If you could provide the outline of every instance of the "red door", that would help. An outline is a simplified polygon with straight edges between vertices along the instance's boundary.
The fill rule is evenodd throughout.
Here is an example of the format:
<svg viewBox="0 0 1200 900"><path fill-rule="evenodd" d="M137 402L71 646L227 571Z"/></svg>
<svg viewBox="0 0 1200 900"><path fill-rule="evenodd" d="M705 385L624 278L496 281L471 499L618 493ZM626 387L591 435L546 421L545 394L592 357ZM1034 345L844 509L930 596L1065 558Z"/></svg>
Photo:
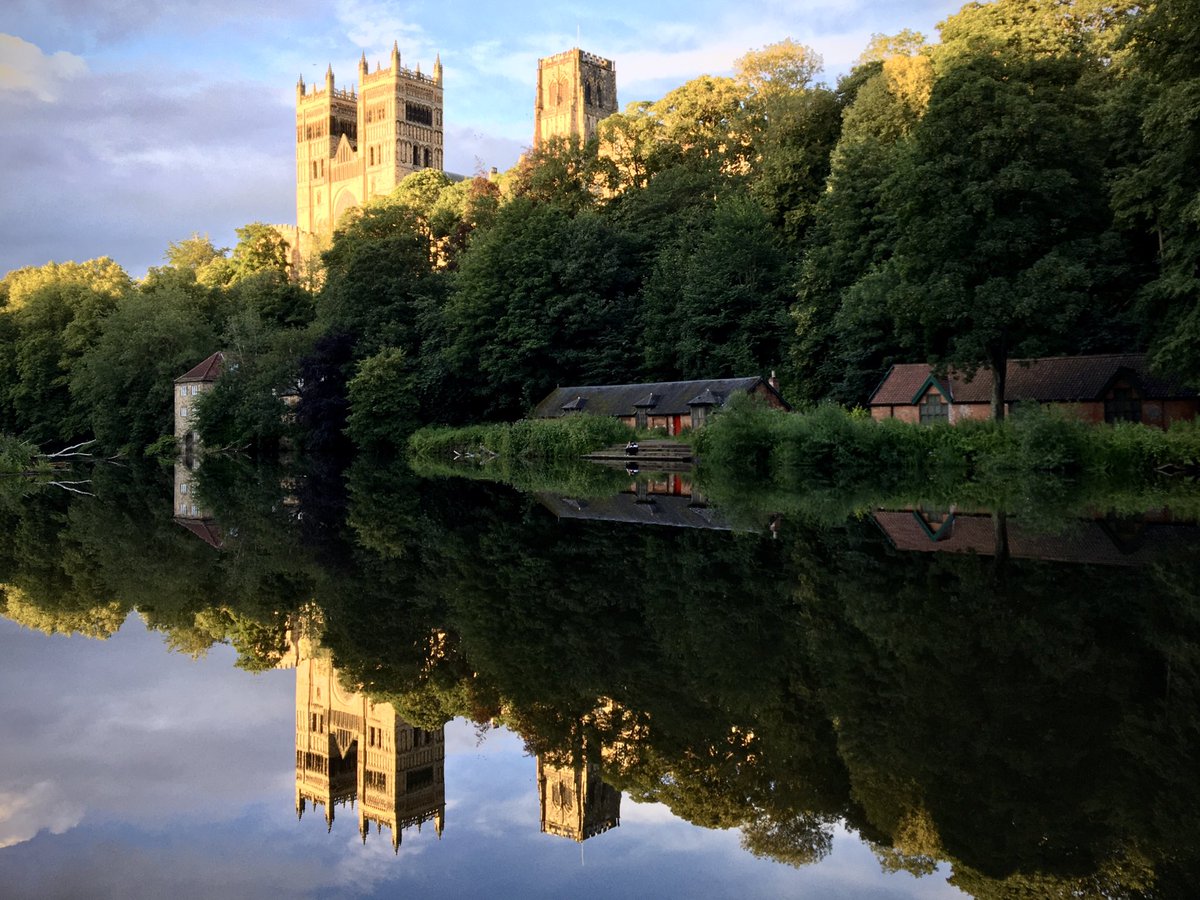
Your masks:
<svg viewBox="0 0 1200 900"><path fill-rule="evenodd" d="M673 418L673 429L670 434L679 435L682 430L682 415L675 415Z"/></svg>

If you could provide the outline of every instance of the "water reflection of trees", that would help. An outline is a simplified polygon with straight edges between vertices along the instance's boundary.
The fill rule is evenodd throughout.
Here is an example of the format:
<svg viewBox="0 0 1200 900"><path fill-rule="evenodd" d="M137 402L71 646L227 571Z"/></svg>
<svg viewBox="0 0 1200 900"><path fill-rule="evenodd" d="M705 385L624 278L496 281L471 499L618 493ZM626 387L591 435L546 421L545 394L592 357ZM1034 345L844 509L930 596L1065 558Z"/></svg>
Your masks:
<svg viewBox="0 0 1200 900"><path fill-rule="evenodd" d="M330 477L290 480L260 469L222 472L202 482L205 499L228 532L220 553L171 522L163 486L119 472L96 473L98 500L42 494L0 508L0 574L8 615L39 627L104 634L134 608L182 649L197 653L214 640L231 640L248 667L274 665L290 616L311 600L325 612L325 640L344 676L418 726L436 727L454 715L505 722L538 753L557 753L581 741L603 749L603 779L638 800L657 800L697 825L740 828L749 850L800 866L828 854L835 824L842 821L873 843L884 866L927 873L938 860L953 863L955 883L981 897L1060 893L1167 894L1196 875L1199 633L1196 555L1120 570L1015 559L1003 561L972 555L905 554L895 550L869 520L838 527L790 525L781 537L557 521L531 500L487 483L417 480L399 470L353 471L343 492L328 490Z"/></svg>

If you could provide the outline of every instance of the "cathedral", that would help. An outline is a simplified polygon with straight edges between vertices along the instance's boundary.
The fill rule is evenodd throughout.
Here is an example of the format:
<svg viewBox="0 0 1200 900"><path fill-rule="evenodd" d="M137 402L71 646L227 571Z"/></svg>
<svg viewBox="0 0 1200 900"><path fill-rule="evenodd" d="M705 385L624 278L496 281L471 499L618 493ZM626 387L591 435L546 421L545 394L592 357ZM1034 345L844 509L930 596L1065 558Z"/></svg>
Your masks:
<svg viewBox="0 0 1200 900"><path fill-rule="evenodd" d="M534 140L534 149L555 138L572 139L585 143L594 136L598 122L617 111L616 77L614 62L575 48L538 61Z"/></svg>
<svg viewBox="0 0 1200 900"><path fill-rule="evenodd" d="M336 88L332 68L328 68L323 86L306 86L302 77L296 85L296 172L297 228L300 233L328 238L343 213L378 196L387 195L406 175L425 169L443 170L443 69L439 56L430 75L402 67L399 46L394 43L388 68L370 70L364 53L358 65L358 90Z"/></svg>
<svg viewBox="0 0 1200 900"><path fill-rule="evenodd" d="M306 85L302 76L296 86L296 226L275 226L291 247L293 262L299 271L303 259L326 247L343 213L390 192L408 175L428 168L444 172L443 69L439 55L429 76L403 67L398 44L394 43L388 67L371 71L364 53L359 63L357 88L338 89L331 66L327 69L323 85ZM589 141L595 134L598 122L617 111L615 64L611 61L576 48L538 60L533 147L557 138Z"/></svg>

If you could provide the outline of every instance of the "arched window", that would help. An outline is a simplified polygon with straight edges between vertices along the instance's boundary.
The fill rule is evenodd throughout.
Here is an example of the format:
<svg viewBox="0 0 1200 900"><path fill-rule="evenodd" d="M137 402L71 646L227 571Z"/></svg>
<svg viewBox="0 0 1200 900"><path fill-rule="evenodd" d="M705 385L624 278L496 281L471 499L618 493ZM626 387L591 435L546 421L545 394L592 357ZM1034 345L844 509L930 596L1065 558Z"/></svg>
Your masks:
<svg viewBox="0 0 1200 900"><path fill-rule="evenodd" d="M585 84L585 104L590 106L592 103L592 89L590 84Z"/></svg>
<svg viewBox="0 0 1200 900"><path fill-rule="evenodd" d="M424 165L426 168L431 167L431 150L428 148L424 148Z"/></svg>
<svg viewBox="0 0 1200 900"><path fill-rule="evenodd" d="M420 164L419 149L415 144L412 150L412 165L417 166Z"/></svg>

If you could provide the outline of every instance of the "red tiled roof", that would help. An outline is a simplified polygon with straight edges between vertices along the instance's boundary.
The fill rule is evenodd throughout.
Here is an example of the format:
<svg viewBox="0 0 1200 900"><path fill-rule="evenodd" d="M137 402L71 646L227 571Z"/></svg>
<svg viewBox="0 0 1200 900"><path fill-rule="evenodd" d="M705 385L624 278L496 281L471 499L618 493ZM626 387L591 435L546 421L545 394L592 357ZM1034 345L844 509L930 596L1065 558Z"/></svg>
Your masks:
<svg viewBox="0 0 1200 900"><path fill-rule="evenodd" d="M214 382L221 374L224 367L224 354L219 351L210 356L181 376L175 379L175 384L201 382Z"/></svg>
<svg viewBox="0 0 1200 900"><path fill-rule="evenodd" d="M1139 380L1143 397L1150 399L1195 398L1198 392L1185 388L1179 381L1149 375L1145 354L1115 354L1107 355L1008 360L1005 401L1034 400L1041 402L1062 402L1098 400L1113 377L1121 370L1131 370ZM912 404L916 395L934 370L929 363L895 364L867 402L870 406ZM953 403L988 403L991 397L992 372L981 368L969 383L961 373L951 370L942 382L948 387Z"/></svg>

